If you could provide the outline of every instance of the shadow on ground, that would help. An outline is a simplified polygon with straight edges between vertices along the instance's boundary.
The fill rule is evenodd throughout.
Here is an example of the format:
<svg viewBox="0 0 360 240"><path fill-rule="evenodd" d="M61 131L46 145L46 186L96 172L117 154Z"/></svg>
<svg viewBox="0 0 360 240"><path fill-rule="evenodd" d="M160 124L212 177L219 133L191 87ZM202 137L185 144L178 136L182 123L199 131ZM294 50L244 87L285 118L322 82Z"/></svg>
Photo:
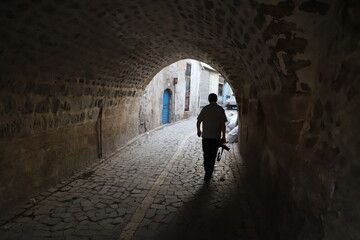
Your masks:
<svg viewBox="0 0 360 240"><path fill-rule="evenodd" d="M152 239L172 239L177 240L192 239L200 240L205 239L210 240L214 239L223 240L230 240L234 239L243 240L250 239L247 234L242 206L242 200L240 194L236 191L230 191L224 194L223 198L228 200L219 200L219 197L212 198L213 196L219 194L218 187L214 184L220 184L223 182L205 182L196 193L192 200L184 204L175 218L168 224L161 229Z"/></svg>

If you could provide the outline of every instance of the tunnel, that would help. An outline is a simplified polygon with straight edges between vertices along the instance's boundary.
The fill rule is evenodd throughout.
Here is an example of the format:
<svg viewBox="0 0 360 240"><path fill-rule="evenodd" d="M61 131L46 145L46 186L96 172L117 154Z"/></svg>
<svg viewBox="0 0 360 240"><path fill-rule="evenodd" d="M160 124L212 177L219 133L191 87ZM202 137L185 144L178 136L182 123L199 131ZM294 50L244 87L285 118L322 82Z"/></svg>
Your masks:
<svg viewBox="0 0 360 240"><path fill-rule="evenodd" d="M139 135L139 104L143 91L154 75L164 67L181 59L192 58L209 64L218 70L230 83L236 97L241 128L239 136L239 151L246 167L245 181L249 184L249 200L255 221L268 224L262 239L340 239L360 240L360 181L359 82L359 2L355 0L211 0L188 1L167 0L77 1L55 0L8 1L1 2L0 99L0 210L4 211L19 202L56 184L100 158L110 156L123 144Z"/></svg>

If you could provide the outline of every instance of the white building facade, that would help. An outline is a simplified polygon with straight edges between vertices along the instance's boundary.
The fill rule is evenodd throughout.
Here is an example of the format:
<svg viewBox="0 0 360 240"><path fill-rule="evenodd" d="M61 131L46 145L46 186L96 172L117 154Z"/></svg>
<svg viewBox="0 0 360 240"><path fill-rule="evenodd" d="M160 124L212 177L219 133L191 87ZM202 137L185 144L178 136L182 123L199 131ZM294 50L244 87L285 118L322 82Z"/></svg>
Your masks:
<svg viewBox="0 0 360 240"><path fill-rule="evenodd" d="M200 98L199 103L200 108L201 108L208 104L208 96L210 93L214 93L218 95L218 103L222 105L222 94L223 96L222 90L222 86L224 82L222 77L215 69L208 65L204 63L199 62L201 69L200 78L201 78L200 82L199 91Z"/></svg>
<svg viewBox="0 0 360 240"><path fill-rule="evenodd" d="M156 74L145 90L140 104L139 119L139 132L141 133L166 123L173 122L192 116L196 116L200 112L201 108L208 104L208 95L213 92L218 94L219 90L219 80L221 76L217 71L208 65L192 59L185 59L174 63L166 67ZM219 96L219 100L223 99Z"/></svg>

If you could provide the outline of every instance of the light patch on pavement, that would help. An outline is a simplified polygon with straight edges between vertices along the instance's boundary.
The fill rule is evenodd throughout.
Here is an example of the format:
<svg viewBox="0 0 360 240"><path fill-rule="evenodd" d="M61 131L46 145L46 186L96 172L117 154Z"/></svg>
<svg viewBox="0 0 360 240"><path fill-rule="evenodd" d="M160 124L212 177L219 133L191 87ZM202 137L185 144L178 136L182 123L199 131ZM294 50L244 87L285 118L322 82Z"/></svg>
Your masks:
<svg viewBox="0 0 360 240"><path fill-rule="evenodd" d="M155 197L156 196L161 185L164 181L169 173L175 162L177 158L183 150L185 144L189 137L193 136L196 133L192 133L184 137L176 151L167 164L161 173L156 180L154 184L149 191L144 199L138 207L132 217L128 223L124 228L118 240L130 240L134 234L139 225L143 219L147 211L153 202Z"/></svg>

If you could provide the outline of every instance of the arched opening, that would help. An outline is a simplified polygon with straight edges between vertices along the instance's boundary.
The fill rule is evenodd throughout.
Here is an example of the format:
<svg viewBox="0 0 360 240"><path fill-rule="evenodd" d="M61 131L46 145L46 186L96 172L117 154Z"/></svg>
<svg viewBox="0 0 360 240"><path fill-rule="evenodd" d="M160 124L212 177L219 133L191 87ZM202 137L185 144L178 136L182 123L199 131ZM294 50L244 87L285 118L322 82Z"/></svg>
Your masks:
<svg viewBox="0 0 360 240"><path fill-rule="evenodd" d="M208 104L208 95L215 92L218 96L218 104L225 108L229 108L227 100L231 98L231 109L235 110L237 106L234 94L229 83L216 69L205 63L192 59L182 59L171 64L165 67L155 75L146 87L140 101L139 126L139 132L142 133L154 128L164 123L163 119L164 101L165 98L164 91L169 90L171 100L168 103L165 111L169 113L169 118L166 122L173 122L193 116L197 116L202 108Z"/></svg>

